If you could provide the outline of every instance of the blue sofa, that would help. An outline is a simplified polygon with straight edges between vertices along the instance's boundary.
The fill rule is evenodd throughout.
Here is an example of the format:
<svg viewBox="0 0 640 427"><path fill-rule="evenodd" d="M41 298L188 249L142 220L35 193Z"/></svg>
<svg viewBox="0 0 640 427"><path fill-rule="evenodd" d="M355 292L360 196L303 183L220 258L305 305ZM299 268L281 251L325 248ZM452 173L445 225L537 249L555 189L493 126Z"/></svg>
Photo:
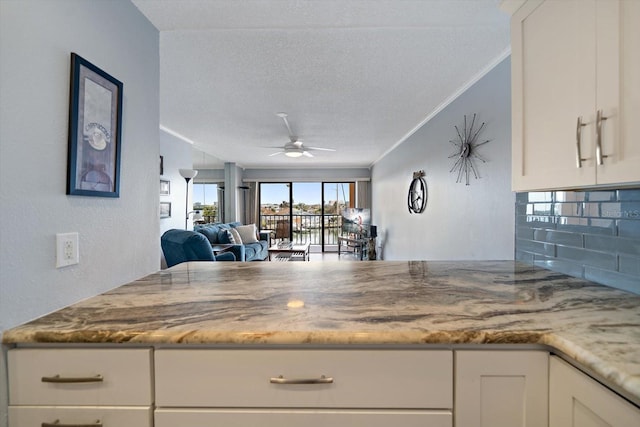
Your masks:
<svg viewBox="0 0 640 427"><path fill-rule="evenodd" d="M259 240L256 242L237 244L233 244L229 251L235 255L237 261L255 261L267 259L268 255L269 242L270 236L268 232L259 233ZM243 224L239 222L232 222L228 223L221 223L196 225L193 230L202 234L207 238L211 245L226 244L230 244L229 231L232 228L237 228Z"/></svg>
<svg viewBox="0 0 640 427"><path fill-rule="evenodd" d="M216 256L213 253L211 246L205 237L201 234L192 231L184 230L172 229L165 232L161 237L161 245L167 266L171 267L177 264L189 261L236 261L234 253L222 253Z"/></svg>

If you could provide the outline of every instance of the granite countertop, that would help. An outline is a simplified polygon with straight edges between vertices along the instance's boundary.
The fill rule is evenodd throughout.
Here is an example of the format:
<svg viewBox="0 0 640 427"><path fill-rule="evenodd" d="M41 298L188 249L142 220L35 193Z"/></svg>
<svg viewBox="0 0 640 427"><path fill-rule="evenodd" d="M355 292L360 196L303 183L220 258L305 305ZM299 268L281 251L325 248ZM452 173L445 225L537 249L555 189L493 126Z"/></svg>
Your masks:
<svg viewBox="0 0 640 427"><path fill-rule="evenodd" d="M4 344L61 343L218 344L371 345L460 344L543 344L561 352L636 403L640 403L640 296L512 261L486 262L367 261L363 262L217 263L186 263L161 271L4 332Z"/></svg>

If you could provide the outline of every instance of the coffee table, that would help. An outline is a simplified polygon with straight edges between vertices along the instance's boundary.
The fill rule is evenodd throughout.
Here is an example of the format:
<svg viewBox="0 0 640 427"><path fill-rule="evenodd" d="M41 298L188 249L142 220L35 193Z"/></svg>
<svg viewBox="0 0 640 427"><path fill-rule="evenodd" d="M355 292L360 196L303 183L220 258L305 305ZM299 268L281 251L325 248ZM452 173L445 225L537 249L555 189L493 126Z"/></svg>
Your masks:
<svg viewBox="0 0 640 427"><path fill-rule="evenodd" d="M229 244L214 244L216 245L212 245L212 250L214 254L214 255L218 255L218 254L226 251L233 247L235 245Z"/></svg>
<svg viewBox="0 0 640 427"><path fill-rule="evenodd" d="M277 261L309 261L309 254L310 242L300 244L295 244L290 247L280 248L276 244L268 249L269 259L271 261L273 255L273 259Z"/></svg>

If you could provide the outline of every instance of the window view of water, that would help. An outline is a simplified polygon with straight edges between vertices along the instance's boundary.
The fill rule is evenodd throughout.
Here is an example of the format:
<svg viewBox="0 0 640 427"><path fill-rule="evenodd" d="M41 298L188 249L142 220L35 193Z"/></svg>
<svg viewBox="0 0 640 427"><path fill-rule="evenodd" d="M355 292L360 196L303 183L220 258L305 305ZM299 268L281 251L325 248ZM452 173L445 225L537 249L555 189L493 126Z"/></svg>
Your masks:
<svg viewBox="0 0 640 427"><path fill-rule="evenodd" d="M313 245L337 245L342 225L342 218L341 213L346 207L350 207L355 191L355 183L260 183L260 228L274 231L275 239L290 240L296 243L304 243L308 242Z"/></svg>
<svg viewBox="0 0 640 427"><path fill-rule="evenodd" d="M352 201L355 197L355 183L292 182L294 183L259 183L260 206L259 229L264 230L272 230L272 237L278 240L290 240L296 244L308 242L312 245L337 246L342 227L342 213L345 208L352 207ZM193 209L201 212L202 218L197 222L208 223L221 222L218 201L218 186L214 183L193 183Z"/></svg>

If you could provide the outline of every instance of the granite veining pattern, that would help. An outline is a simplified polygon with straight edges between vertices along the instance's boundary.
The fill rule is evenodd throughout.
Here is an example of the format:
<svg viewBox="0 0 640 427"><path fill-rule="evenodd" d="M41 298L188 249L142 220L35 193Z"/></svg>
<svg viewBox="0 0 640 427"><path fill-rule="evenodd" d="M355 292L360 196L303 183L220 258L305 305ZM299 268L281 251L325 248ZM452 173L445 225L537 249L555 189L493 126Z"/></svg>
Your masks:
<svg viewBox="0 0 640 427"><path fill-rule="evenodd" d="M636 403L640 402L640 296L635 295L517 262L476 262L375 261L371 262L211 263L186 263L151 275L4 332L4 344L37 343L132 343L155 344L285 344L302 345L335 344L339 345L370 344L544 344L560 351L619 389Z"/></svg>

